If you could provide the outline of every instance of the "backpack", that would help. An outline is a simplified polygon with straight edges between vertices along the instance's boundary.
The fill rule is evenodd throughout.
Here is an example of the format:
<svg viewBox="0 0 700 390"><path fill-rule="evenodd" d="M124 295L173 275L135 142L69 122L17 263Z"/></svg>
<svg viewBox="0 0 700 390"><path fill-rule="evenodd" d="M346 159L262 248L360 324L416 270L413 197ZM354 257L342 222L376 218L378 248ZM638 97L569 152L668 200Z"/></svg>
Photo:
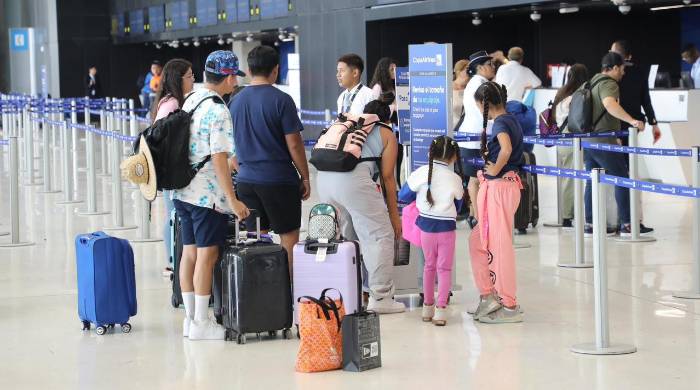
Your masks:
<svg viewBox="0 0 700 390"><path fill-rule="evenodd" d="M508 113L514 116L520 125L524 136L535 136L537 125L537 116L534 108L526 106L527 105L515 100L507 101L505 109Z"/></svg>
<svg viewBox="0 0 700 390"><path fill-rule="evenodd" d="M209 96L201 100L190 112L177 109L166 117L160 119L144 130L133 144L133 153L138 153L140 136L144 136L151 152L156 170L157 184L157 190L172 190L184 188L188 185L202 167L211 159L209 155L202 161L192 166L189 160L190 127L194 113L204 101L212 99L221 104L226 104L217 96Z"/></svg>
<svg viewBox="0 0 700 390"><path fill-rule="evenodd" d="M362 149L367 138L376 125L391 129L388 125L380 122L378 116L374 114L364 114L357 116L348 114L347 116L339 116L338 120L322 132L316 144L312 150L309 162L319 171L350 172L361 162L368 161L380 161L380 157L370 158L361 158Z"/></svg>
<svg viewBox="0 0 700 390"><path fill-rule="evenodd" d="M553 115L553 105L552 101L550 101L547 108L540 113L539 118L539 130L540 136L546 137L556 135L560 133L561 129L565 129L567 125L568 119L567 117L561 127L558 126L556 120Z"/></svg>
<svg viewBox="0 0 700 390"><path fill-rule="evenodd" d="M568 118L568 128L571 133L587 133L592 132L603 117L607 112L604 108L599 117L593 120L593 104L592 91L601 82L614 79L606 76L601 78L593 83L589 81L582 85L572 96Z"/></svg>
<svg viewBox="0 0 700 390"><path fill-rule="evenodd" d="M342 238L340 228L339 213L334 205L325 203L321 203L314 206L310 211L307 231L308 233L307 240L329 240L327 241L341 240Z"/></svg>

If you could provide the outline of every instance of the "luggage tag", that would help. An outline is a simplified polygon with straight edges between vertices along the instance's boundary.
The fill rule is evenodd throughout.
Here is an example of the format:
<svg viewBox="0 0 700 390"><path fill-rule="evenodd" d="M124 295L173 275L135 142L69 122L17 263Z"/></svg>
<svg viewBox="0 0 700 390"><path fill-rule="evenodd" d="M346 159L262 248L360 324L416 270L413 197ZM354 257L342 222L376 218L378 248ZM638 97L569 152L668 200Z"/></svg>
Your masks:
<svg viewBox="0 0 700 390"><path fill-rule="evenodd" d="M327 254L327 247L323 246L318 248L317 251L315 259L316 262L323 262L326 260ZM327 244L329 239L325 238L320 238L319 237L318 242L322 244Z"/></svg>

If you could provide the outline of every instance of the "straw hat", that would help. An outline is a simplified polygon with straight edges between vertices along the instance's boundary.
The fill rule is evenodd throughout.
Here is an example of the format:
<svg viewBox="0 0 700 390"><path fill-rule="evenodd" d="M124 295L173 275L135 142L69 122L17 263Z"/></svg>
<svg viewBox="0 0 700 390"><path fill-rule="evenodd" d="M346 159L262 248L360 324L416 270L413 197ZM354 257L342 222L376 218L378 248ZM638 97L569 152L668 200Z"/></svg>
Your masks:
<svg viewBox="0 0 700 390"><path fill-rule="evenodd" d="M157 192L156 179L156 172L152 155L147 143L142 135L139 146L139 152L123 161L120 165L121 173L122 177L139 186L140 191L146 200L151 201L155 200Z"/></svg>

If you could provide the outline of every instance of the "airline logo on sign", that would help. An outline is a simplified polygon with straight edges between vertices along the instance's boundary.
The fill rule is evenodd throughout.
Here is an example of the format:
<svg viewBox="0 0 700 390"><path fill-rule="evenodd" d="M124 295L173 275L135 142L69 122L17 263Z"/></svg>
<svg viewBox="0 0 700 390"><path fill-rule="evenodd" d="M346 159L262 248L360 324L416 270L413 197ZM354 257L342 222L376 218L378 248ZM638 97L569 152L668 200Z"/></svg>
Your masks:
<svg viewBox="0 0 700 390"><path fill-rule="evenodd" d="M11 43L10 47L12 51L27 51L29 42L28 35L28 29L11 29Z"/></svg>

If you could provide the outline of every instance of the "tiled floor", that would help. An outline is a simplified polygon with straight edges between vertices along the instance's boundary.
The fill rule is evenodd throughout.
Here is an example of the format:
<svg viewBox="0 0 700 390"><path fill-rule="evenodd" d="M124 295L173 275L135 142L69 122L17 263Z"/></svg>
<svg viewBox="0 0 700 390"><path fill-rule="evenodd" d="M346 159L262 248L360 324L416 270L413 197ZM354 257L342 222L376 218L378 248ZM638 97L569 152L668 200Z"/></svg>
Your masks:
<svg viewBox="0 0 700 390"><path fill-rule="evenodd" d="M594 340L592 270L557 269L556 263L573 255L572 234L541 226L516 241L530 243L532 248L517 250L519 299L527 317L523 324L491 326L474 323L466 313L476 300L467 254L467 228L461 227L458 236L457 280L464 288L453 300L449 325L442 329L421 322L419 309L381 318L383 368L363 373L334 372L315 374L297 374L294 369L297 340L251 340L244 346L223 342L191 342L181 337L181 311L170 306L170 282L160 275L165 262L163 243L134 244L139 308L131 334L116 333L103 336L81 331L76 308L76 278L73 240L77 233L93 231L112 223L112 216L81 217L73 211L86 205L57 206L62 194L39 194L40 187L21 187L22 238L36 242L35 246L0 251L0 389L183 389L188 388L327 389L411 389L428 388L459 389L700 389L700 302L672 299L671 292L689 288L692 257L690 231L691 203L684 199L644 194L645 221L656 228L658 242L629 245L608 240L610 319L611 338L615 342L633 343L640 350L633 355L596 357L570 353L570 345ZM555 215L554 180L542 177L540 181L542 221L552 221ZM0 178L0 232L9 230L9 188L6 161ZM110 208L110 181L99 178L99 208ZM152 234L160 235L163 218L161 200L155 202ZM127 222L135 223L131 189L124 196ZM78 188L84 198L85 176L80 172ZM135 237L138 231L126 231L122 237Z"/></svg>

